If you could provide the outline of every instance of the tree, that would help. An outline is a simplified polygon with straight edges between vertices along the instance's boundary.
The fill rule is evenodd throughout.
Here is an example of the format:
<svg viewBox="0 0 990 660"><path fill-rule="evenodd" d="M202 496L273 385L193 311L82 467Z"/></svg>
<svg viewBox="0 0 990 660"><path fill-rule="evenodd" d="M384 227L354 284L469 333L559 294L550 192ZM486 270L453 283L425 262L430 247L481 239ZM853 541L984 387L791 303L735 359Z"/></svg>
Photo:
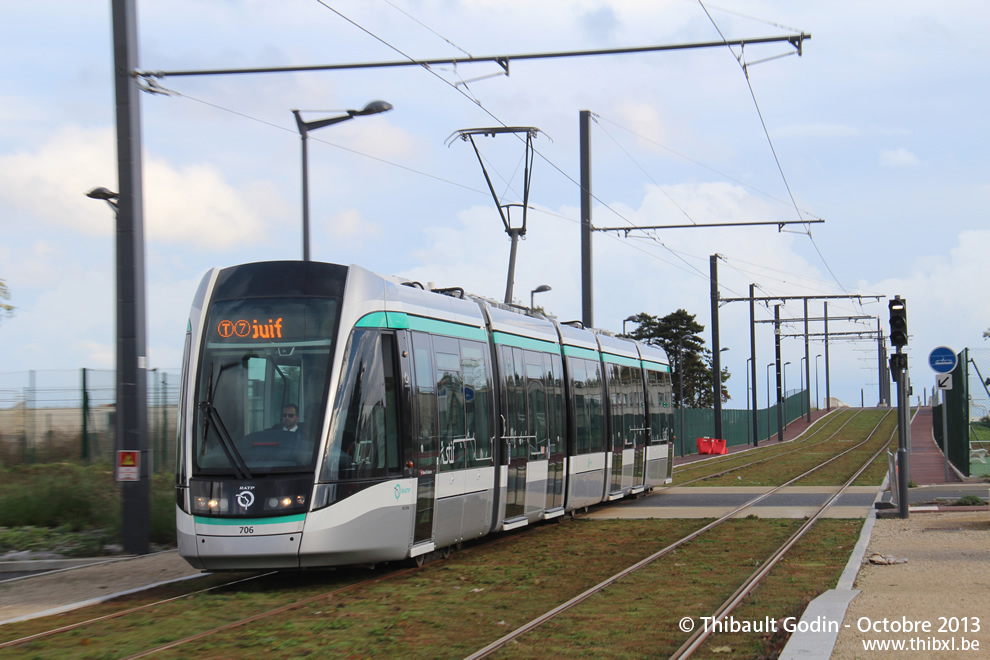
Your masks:
<svg viewBox="0 0 990 660"><path fill-rule="evenodd" d="M677 406L681 406L680 393L682 377L683 382L684 406L692 408L710 408L714 406L712 387L712 352L704 346L704 339L698 335L706 328L695 320L695 316L682 309L678 310L661 318L656 317L644 312L636 315L637 329L626 336L660 347L666 352L674 370L672 377L674 401ZM728 370L723 367L721 377L721 397L723 404L730 398L725 384L731 376Z"/></svg>
<svg viewBox="0 0 990 660"><path fill-rule="evenodd" d="M11 317L15 308L16 307L1 301L10 300L10 293L4 279L0 279L0 319L4 316Z"/></svg>

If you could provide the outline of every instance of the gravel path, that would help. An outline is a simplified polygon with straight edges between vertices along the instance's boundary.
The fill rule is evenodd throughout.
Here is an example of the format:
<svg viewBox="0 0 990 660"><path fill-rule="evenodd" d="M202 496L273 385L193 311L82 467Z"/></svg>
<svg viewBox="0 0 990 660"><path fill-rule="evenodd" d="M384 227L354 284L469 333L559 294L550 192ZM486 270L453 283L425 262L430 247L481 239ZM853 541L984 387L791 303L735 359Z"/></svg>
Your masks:
<svg viewBox="0 0 990 660"><path fill-rule="evenodd" d="M855 585L861 592L850 604L832 655L833 659L907 657L912 658L973 658L990 656L990 512L963 512L915 513L908 519L877 519ZM864 640L905 640L905 651L864 650ZM888 630L898 628L903 620L930 623L930 629L907 633L882 631L885 618ZM879 565L868 562L873 552L895 559L907 559L906 563ZM963 640L980 645L977 649L962 651ZM881 630L860 631L867 619ZM955 643L955 650L944 650L943 643Z"/></svg>

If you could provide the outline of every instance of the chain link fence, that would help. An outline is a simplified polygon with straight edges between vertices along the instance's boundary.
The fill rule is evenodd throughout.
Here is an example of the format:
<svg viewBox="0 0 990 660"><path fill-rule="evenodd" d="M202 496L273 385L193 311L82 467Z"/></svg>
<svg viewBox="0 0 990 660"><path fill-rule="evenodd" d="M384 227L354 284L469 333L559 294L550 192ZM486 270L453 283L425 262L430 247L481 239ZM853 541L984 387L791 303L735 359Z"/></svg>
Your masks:
<svg viewBox="0 0 990 660"><path fill-rule="evenodd" d="M952 374L952 389L939 391L933 401L933 430L936 442L944 452L946 444L943 438L943 415L946 415L948 438L948 459L963 476L982 477L990 476L990 378L990 348L967 349L958 354L958 363Z"/></svg>
<svg viewBox="0 0 990 660"><path fill-rule="evenodd" d="M115 450L114 429L116 407L115 372L111 370L82 369L78 371L40 371L0 373L0 465L7 466L22 464L73 461L112 464ZM174 443L180 371L176 369L156 369L147 371L149 448L154 471L172 470L175 451ZM684 439L683 454L696 454L696 438L714 436L714 411L710 409L684 409L673 413L674 435ZM728 446L752 444L751 410L723 409L723 434ZM769 408L757 411L759 440L774 436L778 431L777 408L775 403ZM791 390L785 400L785 425L805 414L802 390ZM675 452L682 453L681 441L677 441ZM990 449L990 431L986 435ZM680 428L683 414L683 434Z"/></svg>
<svg viewBox="0 0 990 660"><path fill-rule="evenodd" d="M673 420L675 436L684 440L683 449L679 439L674 450L677 455L688 455L696 453L696 438L715 437L714 409L685 409L674 411ZM726 447L753 444L752 410L722 409L722 429ZM784 400L784 422L785 426L806 414L806 395L804 390L790 390ZM778 430L777 403L769 407L757 410L758 439L762 441L777 434ZM681 430L681 415L683 415L683 434Z"/></svg>
<svg viewBox="0 0 990 660"><path fill-rule="evenodd" d="M114 428L116 407L115 374L113 370L82 369L77 371L59 370L0 373L0 465L7 466L22 464L73 461L112 464L115 450ZM170 470L174 461L174 442L180 373L178 369L154 369L147 372L149 447L154 471Z"/></svg>

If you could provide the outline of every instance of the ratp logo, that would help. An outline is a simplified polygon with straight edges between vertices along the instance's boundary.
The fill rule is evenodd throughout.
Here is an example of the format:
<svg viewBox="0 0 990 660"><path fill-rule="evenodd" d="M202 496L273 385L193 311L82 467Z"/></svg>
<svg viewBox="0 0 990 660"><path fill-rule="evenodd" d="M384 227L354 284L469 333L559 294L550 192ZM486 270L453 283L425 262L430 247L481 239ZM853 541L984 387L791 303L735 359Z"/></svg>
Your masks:
<svg viewBox="0 0 990 660"><path fill-rule="evenodd" d="M400 483L397 483L394 488L394 496L396 500L400 499L402 495L407 494L411 492L411 488L406 488L402 487Z"/></svg>
<svg viewBox="0 0 990 660"><path fill-rule="evenodd" d="M250 507L254 503L255 497L253 493L249 490L245 490L238 493L236 496L237 503L242 507L246 509Z"/></svg>

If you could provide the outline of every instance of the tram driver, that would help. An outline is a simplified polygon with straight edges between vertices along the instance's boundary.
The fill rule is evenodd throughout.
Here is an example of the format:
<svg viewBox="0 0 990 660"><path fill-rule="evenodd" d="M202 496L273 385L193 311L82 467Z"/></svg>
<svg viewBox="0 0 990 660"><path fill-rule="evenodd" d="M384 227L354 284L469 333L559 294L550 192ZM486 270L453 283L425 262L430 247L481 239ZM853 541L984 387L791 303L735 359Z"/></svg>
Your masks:
<svg viewBox="0 0 990 660"><path fill-rule="evenodd" d="M279 430L287 432L305 433L305 424L299 421L298 406L292 402L283 406L281 413L281 420L280 424L276 424L273 430Z"/></svg>

